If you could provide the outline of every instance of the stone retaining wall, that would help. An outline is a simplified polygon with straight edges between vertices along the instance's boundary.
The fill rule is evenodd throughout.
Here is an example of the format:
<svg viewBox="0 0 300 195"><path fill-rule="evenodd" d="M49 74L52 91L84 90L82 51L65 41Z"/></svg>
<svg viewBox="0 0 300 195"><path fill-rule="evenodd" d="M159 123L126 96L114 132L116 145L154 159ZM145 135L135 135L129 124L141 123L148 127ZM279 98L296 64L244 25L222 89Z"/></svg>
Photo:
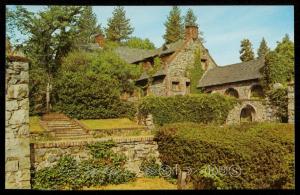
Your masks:
<svg viewBox="0 0 300 195"><path fill-rule="evenodd" d="M8 56L8 60L6 64L6 76L5 74L6 84L5 88L6 94L5 98L6 103L5 120L5 189L30 189L30 159L29 136L29 101L28 97L29 93L28 84L29 80L28 69L28 63L26 58L20 54L13 56Z"/></svg>
<svg viewBox="0 0 300 195"><path fill-rule="evenodd" d="M40 169L51 166L57 163L58 159L64 155L70 155L74 157L77 161L86 160L91 157L88 150L85 146L96 142L102 142L107 141L112 139L118 145L112 148L113 151L119 153L123 153L128 159L125 165L126 168L134 172L139 176L143 176L143 173L138 169L143 159L149 156L154 156L159 164L159 154L157 149L158 147L157 143L153 140L153 136L145 136L143 137L138 137L116 138L105 138L86 140L78 140L74 141L70 140L66 141L55 141L51 142L31 143L31 165L32 169L40 170Z"/></svg>

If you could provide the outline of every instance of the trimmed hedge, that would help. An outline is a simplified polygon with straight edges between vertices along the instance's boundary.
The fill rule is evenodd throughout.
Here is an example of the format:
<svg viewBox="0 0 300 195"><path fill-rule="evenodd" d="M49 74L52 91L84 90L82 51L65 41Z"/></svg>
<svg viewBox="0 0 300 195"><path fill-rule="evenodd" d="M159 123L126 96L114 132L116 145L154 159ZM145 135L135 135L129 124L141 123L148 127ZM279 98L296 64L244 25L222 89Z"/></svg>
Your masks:
<svg viewBox="0 0 300 195"><path fill-rule="evenodd" d="M158 148L162 163L174 167L178 164L182 168L192 167L192 177L195 187L209 189L231 189L284 188L294 188L294 126L290 124L266 123L256 124L252 123L239 125L232 125L226 126L197 124L193 123L175 123L160 127L155 138L158 144ZM200 171L209 167L225 168L232 168L225 173L209 174ZM241 169L240 176L232 176L232 174L238 173L238 165Z"/></svg>
<svg viewBox="0 0 300 195"><path fill-rule="evenodd" d="M140 118L145 118L149 114L153 114L153 120L155 124L162 125L167 123L182 122L194 122L207 123L211 122L220 123L224 123L230 110L235 106L236 100L230 97L228 97L218 94L195 94L191 95L180 96L182 95L167 97L160 97L148 96L142 99L138 106L138 114Z"/></svg>

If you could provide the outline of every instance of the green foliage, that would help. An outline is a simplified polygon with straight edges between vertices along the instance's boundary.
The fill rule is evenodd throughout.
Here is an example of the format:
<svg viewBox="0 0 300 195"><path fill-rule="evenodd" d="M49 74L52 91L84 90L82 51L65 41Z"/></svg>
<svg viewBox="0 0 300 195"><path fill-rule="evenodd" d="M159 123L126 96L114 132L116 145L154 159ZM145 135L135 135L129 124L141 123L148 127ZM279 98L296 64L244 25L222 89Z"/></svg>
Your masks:
<svg viewBox="0 0 300 195"><path fill-rule="evenodd" d="M190 88L190 92L193 93L197 93L201 92L199 88L197 88L198 82L202 77L204 72L203 67L202 69L201 58L201 50L202 49L198 48L195 50L194 57L194 64L191 68L187 70L188 76L190 79L191 84Z"/></svg>
<svg viewBox="0 0 300 195"><path fill-rule="evenodd" d="M185 26L198 26L196 22L197 18L194 13L192 9L188 9L188 10L184 19L185 19Z"/></svg>
<svg viewBox="0 0 300 195"><path fill-rule="evenodd" d="M282 88L272 89L267 92L267 95L271 103L274 107L276 112L275 111L276 116L280 119L281 122L287 122L288 120L288 95L287 88L285 87Z"/></svg>
<svg viewBox="0 0 300 195"><path fill-rule="evenodd" d="M192 123L176 123L160 127L155 138L158 144L161 162L172 167L178 166L192 169L192 180L198 185L205 183L205 188L214 189L247 189L270 188L274 189L283 188L294 188L294 126L290 124L278 123L247 123L236 125L230 125L222 126L210 124L208 125ZM225 168L226 172L212 172L215 176L203 171L206 166L216 167L220 171L220 168ZM238 171L240 166L240 172Z"/></svg>
<svg viewBox="0 0 300 195"><path fill-rule="evenodd" d="M166 31L163 37L164 38L166 43L168 44L169 43L175 42L182 38L183 38L183 32L184 28L181 16L180 15L180 8L177 6L173 6L171 11L170 12L166 22L164 24L166 28Z"/></svg>
<svg viewBox="0 0 300 195"><path fill-rule="evenodd" d="M134 116L135 110L133 103L121 101L120 98L120 94L124 92L132 92L134 88L134 82L129 80L136 78L139 70L138 67L128 64L123 61L115 54L108 50L92 53L80 51L71 52L63 61L59 76L56 80L53 87L55 92L55 109L75 118L82 119L110 118L127 117L131 118Z"/></svg>
<svg viewBox="0 0 300 195"><path fill-rule="evenodd" d="M105 30L107 39L113 41L120 42L129 38L129 37L133 32L134 28L130 26L130 19L127 19L126 17L126 13L123 6L118 6L114 9L113 14L113 15L110 19L109 17L107 25L108 26Z"/></svg>
<svg viewBox="0 0 300 195"><path fill-rule="evenodd" d="M159 97L147 96L142 99L138 106L139 117L144 118L149 114L152 114L153 116L154 123L158 125L162 125L166 123L183 122L195 122L208 123L212 122L221 123L225 122L227 116L229 111L233 108L236 101L232 98L228 97L218 94L195 94L193 95L178 96L166 97Z"/></svg>
<svg viewBox="0 0 300 195"><path fill-rule="evenodd" d="M277 46L274 51L269 52L266 56L265 59L265 65L262 71L264 76L262 81L265 88L271 88L270 86L275 83L278 83L285 84L289 82L294 80L294 43L290 40L288 36L286 35L282 40L282 41L277 43Z"/></svg>
<svg viewBox="0 0 300 195"><path fill-rule="evenodd" d="M240 59L243 62L249 61L254 59L254 54L252 46L252 43L248 40L250 39L243 39L241 42Z"/></svg>
<svg viewBox="0 0 300 195"><path fill-rule="evenodd" d="M79 33L77 34L78 38L75 40L77 44L86 44L95 40L91 40L91 36L95 34L103 34L103 32L100 25L97 24L97 19L95 14L93 13L92 6L84 6L83 9L82 14L80 18L78 26L79 30Z"/></svg>
<svg viewBox="0 0 300 195"><path fill-rule="evenodd" d="M156 160L155 158L150 156L151 157L145 158L144 158L140 166L140 170L143 171L145 176L148 177L153 177L160 176L160 167L161 167L157 162L156 164Z"/></svg>
<svg viewBox="0 0 300 195"><path fill-rule="evenodd" d="M33 189L82 189L82 187L87 187L99 185L116 184L125 183L131 181L136 177L135 174L125 169L124 166L126 160L125 156L114 153L111 149L116 143L110 141L106 142L101 142L86 146L90 149L93 158L86 160L82 160L81 162L77 162L73 157L69 156L65 156L61 157L56 165L42 169L38 171L33 171Z"/></svg>
<svg viewBox="0 0 300 195"><path fill-rule="evenodd" d="M144 39L142 39L137 37L133 37L131 38L121 45L127 46L131 48L145 49L152 50L150 49L155 49L155 47L154 43L151 42L148 38Z"/></svg>
<svg viewBox="0 0 300 195"><path fill-rule="evenodd" d="M29 113L30 115L34 115L41 114L46 112L46 93L47 79L46 81L47 74L44 69L38 67L34 68L32 66L29 70L29 75L30 73L29 80Z"/></svg>
<svg viewBox="0 0 300 195"><path fill-rule="evenodd" d="M260 44L259 48L257 52L258 57L265 57L268 52L270 52L270 48L267 46L267 43L264 38L263 38Z"/></svg>

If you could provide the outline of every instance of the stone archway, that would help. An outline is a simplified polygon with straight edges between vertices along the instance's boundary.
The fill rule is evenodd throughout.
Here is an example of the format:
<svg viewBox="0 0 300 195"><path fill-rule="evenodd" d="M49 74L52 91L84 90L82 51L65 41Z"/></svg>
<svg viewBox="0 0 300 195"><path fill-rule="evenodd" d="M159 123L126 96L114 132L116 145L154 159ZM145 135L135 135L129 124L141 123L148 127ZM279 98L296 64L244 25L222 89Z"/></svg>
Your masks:
<svg viewBox="0 0 300 195"><path fill-rule="evenodd" d="M243 107L240 113L240 122L251 122L255 121L255 116L256 112L253 106L249 105L245 105L247 106Z"/></svg>
<svg viewBox="0 0 300 195"><path fill-rule="evenodd" d="M237 90L233 88L228 88L227 90L226 88L225 95L231 96L237 98L239 98L239 95Z"/></svg>
<svg viewBox="0 0 300 195"><path fill-rule="evenodd" d="M264 93L263 89L261 85L253 85L250 90L250 98L264 98Z"/></svg>

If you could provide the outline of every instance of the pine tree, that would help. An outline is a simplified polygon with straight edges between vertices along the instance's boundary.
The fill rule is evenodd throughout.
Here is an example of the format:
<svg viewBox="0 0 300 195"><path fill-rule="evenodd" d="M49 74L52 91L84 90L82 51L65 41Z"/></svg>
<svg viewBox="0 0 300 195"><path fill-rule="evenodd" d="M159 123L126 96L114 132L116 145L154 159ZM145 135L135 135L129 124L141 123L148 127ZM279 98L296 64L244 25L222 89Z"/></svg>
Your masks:
<svg viewBox="0 0 300 195"><path fill-rule="evenodd" d="M76 42L80 44L83 44L91 42L93 40L90 40L91 36L95 34L103 34L103 32L100 25L97 24L97 20L95 15L92 10L92 7L90 6L85 6L83 9L82 14L81 14L78 26L79 31L78 36L78 38L76 38Z"/></svg>
<svg viewBox="0 0 300 195"><path fill-rule="evenodd" d="M267 53L271 51L270 50L268 46L267 47L267 43L264 38L263 38L261 42L257 53L258 57L262 57L266 56Z"/></svg>
<svg viewBox="0 0 300 195"><path fill-rule="evenodd" d="M185 17L185 26L198 26L196 22L197 18L194 14L195 13L191 10L193 9L188 9L188 10Z"/></svg>
<svg viewBox="0 0 300 195"><path fill-rule="evenodd" d="M127 19L126 17L126 13L123 6L119 6L114 9L112 17L108 19L108 26L105 30L107 39L113 41L120 42L123 40L127 40L131 34L132 34L134 29L130 24L130 19Z"/></svg>
<svg viewBox="0 0 300 195"><path fill-rule="evenodd" d="M194 13L192 9L188 9L188 10L184 19L185 19L185 26L195 26L199 27L199 26L196 21L197 21L197 18ZM201 42L203 43L205 42L203 36L203 32L201 31L199 31L199 35L198 35Z"/></svg>
<svg viewBox="0 0 300 195"><path fill-rule="evenodd" d="M249 39L245 39L241 41L241 46L240 55L241 53L240 58L243 63L244 62L249 61L254 59L254 54L251 42L250 43Z"/></svg>
<svg viewBox="0 0 300 195"><path fill-rule="evenodd" d="M168 44L169 43L175 42L182 38L183 38L183 32L184 28L181 16L180 15L180 11L179 7L175 6L174 5L172 9L170 12L166 22L165 23L166 31L164 36L162 37L164 38L166 43Z"/></svg>

